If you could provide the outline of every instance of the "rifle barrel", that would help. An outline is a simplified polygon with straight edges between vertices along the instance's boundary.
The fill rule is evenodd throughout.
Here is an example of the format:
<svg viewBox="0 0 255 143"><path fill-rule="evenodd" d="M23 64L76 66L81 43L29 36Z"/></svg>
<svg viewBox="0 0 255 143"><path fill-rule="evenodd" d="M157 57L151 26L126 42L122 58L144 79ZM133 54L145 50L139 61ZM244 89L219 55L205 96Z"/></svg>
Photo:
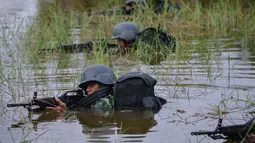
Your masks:
<svg viewBox="0 0 255 143"><path fill-rule="evenodd" d="M33 103L19 103L15 104L7 104L7 107L16 107L23 106L24 107L33 105Z"/></svg>
<svg viewBox="0 0 255 143"><path fill-rule="evenodd" d="M93 16L99 15L108 16L115 14L120 15L128 15L130 12L122 7L121 8L105 11L93 12L89 11L88 14L88 16L94 15Z"/></svg>
<svg viewBox="0 0 255 143"><path fill-rule="evenodd" d="M199 131L197 132L191 132L191 135L208 135L217 134L217 132L211 131Z"/></svg>

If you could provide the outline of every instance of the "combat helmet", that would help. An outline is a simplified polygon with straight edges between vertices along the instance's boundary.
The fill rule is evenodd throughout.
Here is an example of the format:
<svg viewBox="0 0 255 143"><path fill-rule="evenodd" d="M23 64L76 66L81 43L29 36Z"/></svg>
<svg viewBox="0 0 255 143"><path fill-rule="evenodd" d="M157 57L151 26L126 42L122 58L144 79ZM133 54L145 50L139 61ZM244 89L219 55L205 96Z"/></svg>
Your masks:
<svg viewBox="0 0 255 143"><path fill-rule="evenodd" d="M91 81L96 81L102 84L107 85L112 85L116 83L116 78L111 68L106 65L102 64L92 64L87 67L81 75L81 84L80 82L79 87L85 90L86 90L87 86L87 83Z"/></svg>
<svg viewBox="0 0 255 143"><path fill-rule="evenodd" d="M132 22L124 22L117 24L113 29L112 34L112 38L115 39L122 39L127 41L131 41L135 40L136 36L139 34L139 30L136 24Z"/></svg>

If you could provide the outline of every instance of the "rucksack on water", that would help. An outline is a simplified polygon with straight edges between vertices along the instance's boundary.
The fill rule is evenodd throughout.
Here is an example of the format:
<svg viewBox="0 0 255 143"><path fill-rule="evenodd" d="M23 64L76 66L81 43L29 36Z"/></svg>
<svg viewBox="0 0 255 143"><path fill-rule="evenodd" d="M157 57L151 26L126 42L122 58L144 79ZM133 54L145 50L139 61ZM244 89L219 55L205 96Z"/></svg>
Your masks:
<svg viewBox="0 0 255 143"><path fill-rule="evenodd" d="M135 108L147 108L156 110L160 110L162 107L162 105L166 103L166 100L162 98L155 96L154 90L154 86L155 86L157 82L154 78L149 75L145 73L139 72L131 72L121 76L117 81L116 85L115 85L113 93L115 101L115 107L118 108L126 109Z"/></svg>
<svg viewBox="0 0 255 143"><path fill-rule="evenodd" d="M164 48L170 52L175 52L176 48L176 39L175 37L160 29L152 28L154 27L150 27L143 30L138 34L137 39L136 37L137 42L141 42L145 44L147 44L156 48L156 49L160 49Z"/></svg>
<svg viewBox="0 0 255 143"><path fill-rule="evenodd" d="M162 61L166 60L168 56L169 55L175 53L176 49L176 39L175 37L160 29L156 29L152 27L150 27L141 31L136 38L136 46L135 55L138 59L146 64L154 65L158 64Z"/></svg>

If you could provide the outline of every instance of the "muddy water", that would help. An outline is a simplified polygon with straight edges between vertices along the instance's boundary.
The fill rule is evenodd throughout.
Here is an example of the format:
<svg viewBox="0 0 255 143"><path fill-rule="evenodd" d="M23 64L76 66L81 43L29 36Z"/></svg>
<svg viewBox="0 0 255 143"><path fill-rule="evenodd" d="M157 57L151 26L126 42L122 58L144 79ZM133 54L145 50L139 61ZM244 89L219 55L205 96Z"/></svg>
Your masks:
<svg viewBox="0 0 255 143"><path fill-rule="evenodd" d="M46 112L29 116L26 110L22 108L14 109L6 109L6 103L11 101L11 95L17 95L21 100L26 96L32 96L32 92L36 90L42 95L58 95L63 91L77 86L78 80L78 76L83 70L84 60L83 55L77 54L67 54L63 62L73 66L63 66L59 57L39 63L36 69L25 60L14 57L21 56L15 46L19 41L29 22L22 22L22 18L28 18L36 16L38 7L41 3L34 1L23 1L15 0L11 2L1 0L1 9L0 13L1 19L5 19L4 24L1 28L2 32L1 41L1 62L1 91L0 142L23 142L21 141L41 142L148 142L152 143L157 142L167 143L171 142L175 143L192 142L223 142L223 140L213 140L207 137L201 136L191 136L190 132L202 129L213 130L217 123L217 115L214 109L218 107L225 111L232 112L224 116L224 124L243 123L252 116L246 112L255 108L240 110L244 107L248 105L243 102L237 102L236 99L254 99L255 87L255 54L251 52L254 47L252 40L246 37L226 38L212 38L206 41L205 47L212 53L208 61L208 53L194 50L199 42L195 40L187 41L187 47L191 47L187 51L187 57L191 52L193 56L186 60L176 60L165 61L158 65L152 66L141 64L131 64L123 67L123 64L115 63L113 68L120 73L124 73L130 71L142 71L150 74L158 80L156 91L157 95L166 98L168 102L159 113L153 113L149 111L109 111L103 114L99 114L93 111L81 112L69 112L63 115L53 112ZM14 37L7 27L15 27L19 29ZM15 26L15 20L21 20L19 26Z"/></svg>

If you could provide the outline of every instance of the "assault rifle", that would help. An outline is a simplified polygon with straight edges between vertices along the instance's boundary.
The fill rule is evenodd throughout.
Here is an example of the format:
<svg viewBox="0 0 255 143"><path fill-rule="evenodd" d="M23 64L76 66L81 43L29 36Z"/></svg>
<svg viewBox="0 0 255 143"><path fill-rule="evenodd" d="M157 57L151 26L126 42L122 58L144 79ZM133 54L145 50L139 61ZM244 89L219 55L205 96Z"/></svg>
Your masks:
<svg viewBox="0 0 255 143"><path fill-rule="evenodd" d="M87 109L85 108L89 108L99 99L108 96L109 94L112 90L111 88L106 87L101 89L97 91L88 96L84 96L83 89L71 90L65 92L59 97L58 97L62 102L66 104L66 105L69 109L80 108ZM37 112L43 110L47 107L53 107L58 105L58 104L55 99L55 97L50 97L37 99L37 92L34 92L34 95L32 101L28 103L27 103L7 104L7 107L20 107L20 106L28 109L28 111ZM37 106L34 108L32 107Z"/></svg>
<svg viewBox="0 0 255 143"><path fill-rule="evenodd" d="M110 43L109 44L107 39L96 39L92 40L86 43L72 44L68 44L60 45L60 47L58 47L67 52L74 52L72 51L80 52L84 50L91 51L93 50L93 47L103 47L101 46L105 47L104 50L109 49L113 49L118 47L118 44Z"/></svg>
<svg viewBox="0 0 255 143"><path fill-rule="evenodd" d="M234 125L226 126L222 126L222 118L219 119L218 124L215 130L213 131L205 131L191 132L191 135L207 135L213 139L215 140L220 139L226 139L237 140L241 140L247 136L247 135L251 133L255 133L254 126L253 128L254 124L253 122L255 119L255 117L254 117L244 124Z"/></svg>
<svg viewBox="0 0 255 143"><path fill-rule="evenodd" d="M101 15L106 16L110 16L114 14L119 15L131 15L133 13L134 9L127 9L124 5L123 7L115 8L112 9L107 11L98 11L100 12L92 11L90 8L87 13L89 17L90 16Z"/></svg>
<svg viewBox="0 0 255 143"><path fill-rule="evenodd" d="M144 0L126 0L125 4L123 6L119 7L115 7L107 11L96 12L92 12L90 8L88 11L88 16L95 15L101 15L105 16L107 15L109 16L114 14L119 15L132 15L134 13L135 9L140 8L138 7L143 8L147 5L146 4Z"/></svg>
<svg viewBox="0 0 255 143"><path fill-rule="evenodd" d="M86 43L72 44L61 44L56 48L48 48L50 49L44 48L40 50L45 51L63 51L67 53L78 52L86 51L91 52L94 48L92 47L105 47L104 50L109 49L113 49L118 47L118 44L110 43L109 43L107 39L93 39L95 40L91 40Z"/></svg>

